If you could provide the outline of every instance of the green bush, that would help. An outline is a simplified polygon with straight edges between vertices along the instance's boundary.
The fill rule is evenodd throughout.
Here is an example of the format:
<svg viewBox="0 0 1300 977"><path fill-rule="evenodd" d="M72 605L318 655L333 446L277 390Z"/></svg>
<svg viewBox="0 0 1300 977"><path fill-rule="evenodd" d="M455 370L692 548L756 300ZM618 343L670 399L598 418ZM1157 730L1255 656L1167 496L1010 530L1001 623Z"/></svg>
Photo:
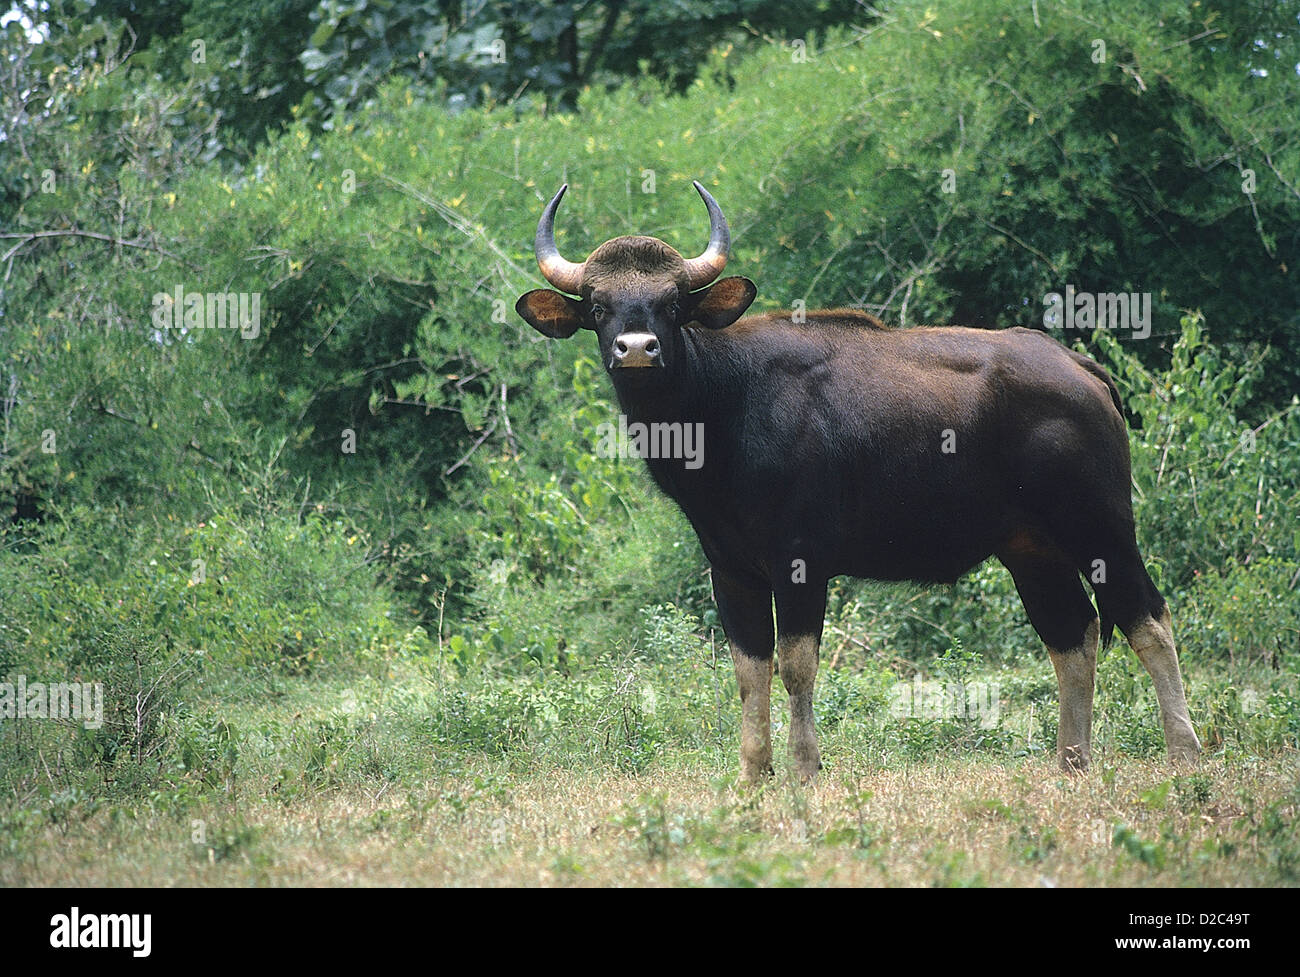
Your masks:
<svg viewBox="0 0 1300 977"><path fill-rule="evenodd" d="M1267 559L1287 563L1300 570L1300 531L1293 517L1300 506L1300 399L1251 421L1244 420L1254 384L1264 373L1267 359L1262 350L1245 362L1235 363L1208 341L1200 314L1184 315L1168 371L1152 372L1109 334L1099 331L1096 339L1131 412L1130 424L1135 510L1140 539L1153 566L1153 574L1173 604L1198 577ZM1295 591L1294 578L1282 590Z"/></svg>

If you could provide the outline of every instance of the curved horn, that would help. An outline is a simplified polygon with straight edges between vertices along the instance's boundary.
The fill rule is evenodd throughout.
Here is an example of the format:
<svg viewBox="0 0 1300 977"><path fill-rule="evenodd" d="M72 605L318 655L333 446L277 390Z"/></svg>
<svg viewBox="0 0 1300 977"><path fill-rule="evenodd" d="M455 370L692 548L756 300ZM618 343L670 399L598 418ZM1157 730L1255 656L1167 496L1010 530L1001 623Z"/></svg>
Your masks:
<svg viewBox="0 0 1300 977"><path fill-rule="evenodd" d="M693 291L704 287L716 280L726 266L730 239L728 226L720 208L714 199L697 180L692 182L706 204L710 217L710 240L705 252L696 258L685 260L688 283L688 289Z"/></svg>
<svg viewBox="0 0 1300 977"><path fill-rule="evenodd" d="M584 266L564 259L559 253L554 238L554 217L560 202L568 188L567 182L559 190L546 207L539 222L535 238L535 255L542 275L550 284L560 291L575 295L580 293Z"/></svg>

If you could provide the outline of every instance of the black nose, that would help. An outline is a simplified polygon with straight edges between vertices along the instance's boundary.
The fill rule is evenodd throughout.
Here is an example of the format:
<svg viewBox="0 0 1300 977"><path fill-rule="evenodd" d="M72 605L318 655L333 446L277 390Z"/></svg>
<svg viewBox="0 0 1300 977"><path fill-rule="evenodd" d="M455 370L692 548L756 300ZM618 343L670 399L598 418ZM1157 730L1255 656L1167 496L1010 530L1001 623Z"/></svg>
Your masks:
<svg viewBox="0 0 1300 977"><path fill-rule="evenodd" d="M617 368L653 367L662 365L660 341L653 333L643 332L621 333L614 341L611 367Z"/></svg>

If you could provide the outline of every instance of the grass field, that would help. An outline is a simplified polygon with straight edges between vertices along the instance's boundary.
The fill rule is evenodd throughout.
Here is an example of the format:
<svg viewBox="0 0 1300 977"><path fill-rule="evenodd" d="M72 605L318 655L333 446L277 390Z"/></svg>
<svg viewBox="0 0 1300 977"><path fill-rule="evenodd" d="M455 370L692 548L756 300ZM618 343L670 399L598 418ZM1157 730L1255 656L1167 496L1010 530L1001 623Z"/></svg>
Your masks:
<svg viewBox="0 0 1300 977"><path fill-rule="evenodd" d="M836 771L808 791L781 784L740 794L719 771L688 766L635 776L555 769L514 777L492 766L410 790L341 788L287 805L253 797L241 805L199 806L184 817L106 812L29 834L23 853L11 853L0 866L0 884L96 886L330 886L682 886L1268 886L1293 883L1300 864L1294 760L1235 765L1213 762L1194 777L1175 778L1149 762L1129 762L1075 782L1059 777L1042 759L1009 765L947 761L882 771Z"/></svg>
<svg viewBox="0 0 1300 977"><path fill-rule="evenodd" d="M826 767L815 787L798 787L783 773L756 790L736 787L734 682L726 668L623 662L602 679L484 681L453 677L423 661L396 662L386 675L280 677L211 684L180 714L161 717L153 745L99 786L50 791L77 732L50 728L26 790L0 813L0 886L1293 886L1300 875L1300 757L1286 742L1294 714L1271 707L1236 717L1206 700L1223 701L1228 677L1189 673L1194 715L1210 750L1199 769L1179 772L1163 762L1152 697L1126 656L1113 651L1102 661L1094 769L1079 779L1060 774L1048 743L1055 718L1046 661L998 672L1005 707L995 727L962 719L897 718L882 707L879 676L825 671L818 700ZM32 749L23 734L7 723L5 750ZM783 754L782 696L776 696L775 733Z"/></svg>

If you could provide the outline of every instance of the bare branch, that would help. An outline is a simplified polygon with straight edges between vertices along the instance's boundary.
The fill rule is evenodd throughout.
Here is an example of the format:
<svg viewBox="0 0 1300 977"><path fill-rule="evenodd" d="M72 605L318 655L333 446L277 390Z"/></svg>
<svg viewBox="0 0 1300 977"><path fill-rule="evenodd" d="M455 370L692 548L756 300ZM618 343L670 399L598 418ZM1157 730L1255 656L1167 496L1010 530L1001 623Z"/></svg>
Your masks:
<svg viewBox="0 0 1300 977"><path fill-rule="evenodd" d="M0 239L19 239L19 243L6 252L0 259L0 263L8 262L15 254L28 244L39 239L61 237L81 237L104 241L123 247L130 247L159 253L177 262L193 267L191 263L172 252L146 241L124 239L91 231L75 229L50 230L27 232L0 232Z"/></svg>

